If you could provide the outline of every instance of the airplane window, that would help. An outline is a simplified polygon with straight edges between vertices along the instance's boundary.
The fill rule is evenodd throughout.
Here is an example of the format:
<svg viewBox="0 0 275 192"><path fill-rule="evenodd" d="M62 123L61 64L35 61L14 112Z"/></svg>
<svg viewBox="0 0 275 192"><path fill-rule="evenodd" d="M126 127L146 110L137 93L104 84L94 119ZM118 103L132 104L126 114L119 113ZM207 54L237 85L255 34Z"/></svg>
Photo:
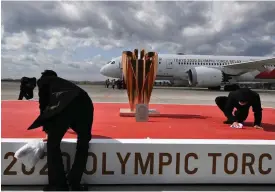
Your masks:
<svg viewBox="0 0 275 192"><path fill-rule="evenodd" d="M111 64L115 64L115 61L112 61Z"/></svg>

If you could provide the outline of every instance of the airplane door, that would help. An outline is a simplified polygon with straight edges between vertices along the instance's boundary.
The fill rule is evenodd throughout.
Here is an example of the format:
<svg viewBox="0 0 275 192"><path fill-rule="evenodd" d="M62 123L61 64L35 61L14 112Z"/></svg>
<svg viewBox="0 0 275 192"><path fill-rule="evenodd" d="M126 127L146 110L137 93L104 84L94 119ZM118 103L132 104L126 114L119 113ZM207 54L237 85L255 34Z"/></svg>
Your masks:
<svg viewBox="0 0 275 192"><path fill-rule="evenodd" d="M166 69L173 69L173 60L171 59L167 59L166 62Z"/></svg>
<svg viewBox="0 0 275 192"><path fill-rule="evenodd" d="M119 61L119 65L118 65L121 70L123 67L121 63L121 61Z"/></svg>
<svg viewBox="0 0 275 192"><path fill-rule="evenodd" d="M118 66L120 73L121 79L125 78L123 76L123 67L121 61L117 61L119 62Z"/></svg>

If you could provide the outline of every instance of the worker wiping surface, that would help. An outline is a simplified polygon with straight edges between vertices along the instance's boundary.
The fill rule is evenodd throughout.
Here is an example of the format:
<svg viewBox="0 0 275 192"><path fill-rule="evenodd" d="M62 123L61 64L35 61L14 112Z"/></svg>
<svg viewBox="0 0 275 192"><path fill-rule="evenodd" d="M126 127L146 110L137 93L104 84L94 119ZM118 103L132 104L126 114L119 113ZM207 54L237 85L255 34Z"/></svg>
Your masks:
<svg viewBox="0 0 275 192"><path fill-rule="evenodd" d="M239 123L243 124L246 119L247 119L251 105L254 113L254 127L258 129L262 129L261 125L262 121L262 113L261 100L259 94L254 91L247 88L243 88L235 91L230 92L228 96L229 97L224 96L220 96L215 99L215 101L217 105L223 112L227 119L227 120L223 122L226 124L232 124L233 127L237 127ZM234 108L238 109L236 110L233 115L233 112Z"/></svg>
<svg viewBox="0 0 275 192"><path fill-rule="evenodd" d="M91 130L93 122L93 117L94 109L92 101L86 92L82 89L69 81L68 81L57 76L56 72L49 70L45 70L37 83L39 91L39 101L40 115L28 129L33 129L42 126L47 135L47 152L48 174L48 179L49 185L44 188L45 191L59 191L74 190L79 191L88 190L82 185L80 185L81 179L86 166L88 156L89 142L91 139ZM69 128L75 131L77 135L77 141L75 157L72 167L67 177L66 177L60 148L60 144L63 137Z"/></svg>

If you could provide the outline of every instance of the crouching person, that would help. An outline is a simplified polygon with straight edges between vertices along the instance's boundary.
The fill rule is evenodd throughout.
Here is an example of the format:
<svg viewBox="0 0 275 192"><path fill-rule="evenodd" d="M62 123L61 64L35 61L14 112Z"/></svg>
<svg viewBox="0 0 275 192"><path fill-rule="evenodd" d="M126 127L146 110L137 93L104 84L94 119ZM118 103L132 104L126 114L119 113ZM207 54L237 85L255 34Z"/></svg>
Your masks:
<svg viewBox="0 0 275 192"><path fill-rule="evenodd" d="M28 129L33 129L42 126L47 135L47 152L48 174L48 179L49 185L44 188L45 191L60 191L73 190L80 191L87 190L84 186L80 185L81 179L86 166L88 156L89 142L91 139L91 130L93 122L93 117L94 109L92 101L88 95L83 89L68 81L57 76L56 72L49 70L45 70L37 83L39 92L40 115ZM60 147L62 139L69 128L73 129L77 135L77 141L75 157L72 167L66 178Z"/></svg>
<svg viewBox="0 0 275 192"><path fill-rule="evenodd" d="M224 124L232 124L232 125L237 127L238 123L242 123L242 125L247 118L249 114L249 110L251 105L254 113L254 127L257 129L264 129L261 127L262 121L262 113L261 100L259 94L247 88L243 88L238 90L230 92L228 96L229 97L224 96L220 96L215 99L215 101L220 110L222 111L227 118L228 119L224 121ZM234 108L238 109L233 113Z"/></svg>

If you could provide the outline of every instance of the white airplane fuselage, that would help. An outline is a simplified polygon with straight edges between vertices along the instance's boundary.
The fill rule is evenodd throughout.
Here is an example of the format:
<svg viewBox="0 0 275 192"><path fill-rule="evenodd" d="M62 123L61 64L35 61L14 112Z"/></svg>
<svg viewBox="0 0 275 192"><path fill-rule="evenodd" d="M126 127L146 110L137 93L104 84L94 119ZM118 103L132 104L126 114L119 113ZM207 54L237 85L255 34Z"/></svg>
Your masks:
<svg viewBox="0 0 275 192"><path fill-rule="evenodd" d="M275 77L274 73L275 65L266 65L265 67L268 72L266 75L256 69L240 68L236 69L225 66L241 63L269 59L268 57L259 57L237 56L225 56L203 55L187 55L165 54L158 54L158 69L157 73L156 80L165 80L176 81L184 83L188 82L188 84L192 86L203 87L212 87L219 86L224 83L230 84L240 82L262 82L275 83ZM113 78L122 78L122 72L121 57L117 57L101 68L100 72L102 75Z"/></svg>

